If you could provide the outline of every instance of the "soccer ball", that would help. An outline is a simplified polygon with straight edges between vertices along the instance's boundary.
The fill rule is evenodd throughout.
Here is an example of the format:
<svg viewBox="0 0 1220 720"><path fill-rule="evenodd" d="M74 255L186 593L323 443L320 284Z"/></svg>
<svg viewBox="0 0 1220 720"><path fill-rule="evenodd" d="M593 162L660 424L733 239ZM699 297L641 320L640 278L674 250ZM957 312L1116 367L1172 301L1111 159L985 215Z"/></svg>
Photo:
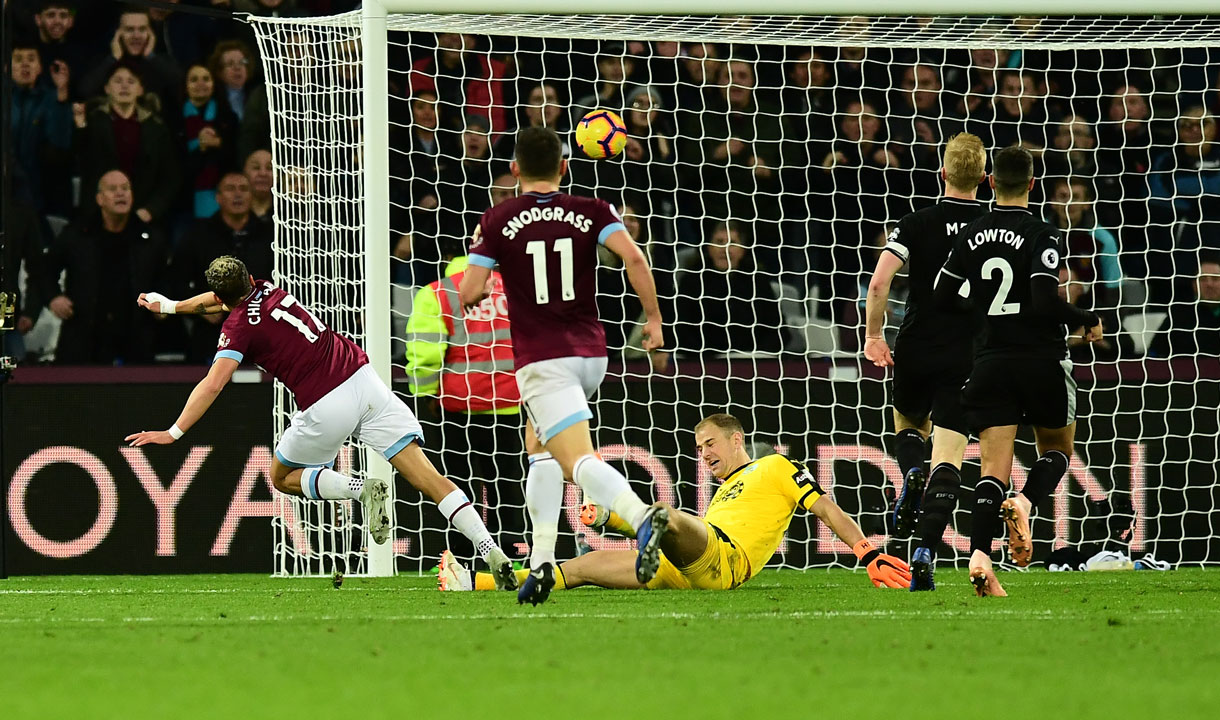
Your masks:
<svg viewBox="0 0 1220 720"><path fill-rule="evenodd" d="M620 116L613 111L602 109L598 109L589 112L578 121L575 131L576 144L591 158L602 159L615 156L622 152L627 142L628 137L624 122Z"/></svg>

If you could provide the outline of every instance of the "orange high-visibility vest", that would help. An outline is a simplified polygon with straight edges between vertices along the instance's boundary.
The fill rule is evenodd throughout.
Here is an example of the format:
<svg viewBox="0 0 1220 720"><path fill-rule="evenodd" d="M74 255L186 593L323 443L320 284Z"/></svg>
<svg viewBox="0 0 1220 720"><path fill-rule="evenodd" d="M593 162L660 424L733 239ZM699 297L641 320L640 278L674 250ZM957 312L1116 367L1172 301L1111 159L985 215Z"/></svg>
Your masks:
<svg viewBox="0 0 1220 720"><path fill-rule="evenodd" d="M440 385L440 401L443 408L450 411L475 412L494 410L520 405L521 399L514 372L514 359L506 297L501 276L497 271L492 273L493 288L491 294L462 317L458 288L464 275L463 271L434 282L433 287L440 304L443 317L449 336Z"/></svg>

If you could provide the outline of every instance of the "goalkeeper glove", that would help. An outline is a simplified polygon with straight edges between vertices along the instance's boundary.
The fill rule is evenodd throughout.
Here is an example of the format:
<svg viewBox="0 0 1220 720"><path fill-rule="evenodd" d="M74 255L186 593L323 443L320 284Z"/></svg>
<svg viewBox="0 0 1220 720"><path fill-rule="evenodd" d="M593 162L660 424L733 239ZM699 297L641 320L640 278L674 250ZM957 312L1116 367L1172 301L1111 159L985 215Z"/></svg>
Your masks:
<svg viewBox="0 0 1220 720"><path fill-rule="evenodd" d="M869 577L875 587L908 588L910 583L911 576L909 567L906 562L896 557L882 553L872 545L873 544L866 538L861 540L853 547L853 551L861 563L866 565Z"/></svg>

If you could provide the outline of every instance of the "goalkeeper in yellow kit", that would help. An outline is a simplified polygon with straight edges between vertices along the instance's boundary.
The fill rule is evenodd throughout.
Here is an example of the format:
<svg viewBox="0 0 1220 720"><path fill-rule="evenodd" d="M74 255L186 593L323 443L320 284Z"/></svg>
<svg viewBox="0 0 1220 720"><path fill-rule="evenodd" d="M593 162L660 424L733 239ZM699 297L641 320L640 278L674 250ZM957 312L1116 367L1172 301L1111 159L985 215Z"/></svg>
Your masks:
<svg viewBox="0 0 1220 720"><path fill-rule="evenodd" d="M911 574L904 560L879 552L865 537L859 526L828 497L804 465L778 454L752 460L746 450L744 430L735 416L717 413L702 420L695 428L698 457L722 483L702 518L669 507L669 529L661 543L662 560L654 579L642 586L635 577L635 551L594 551L561 564L556 575L555 590L590 585L622 589L731 589L741 585L762 569L774 554L798 506L814 514L853 549L876 587L908 588ZM442 557L439 585L442 590L495 589L490 573L472 575L446 552ZM630 535L630 527L607 510L595 510L606 526Z"/></svg>

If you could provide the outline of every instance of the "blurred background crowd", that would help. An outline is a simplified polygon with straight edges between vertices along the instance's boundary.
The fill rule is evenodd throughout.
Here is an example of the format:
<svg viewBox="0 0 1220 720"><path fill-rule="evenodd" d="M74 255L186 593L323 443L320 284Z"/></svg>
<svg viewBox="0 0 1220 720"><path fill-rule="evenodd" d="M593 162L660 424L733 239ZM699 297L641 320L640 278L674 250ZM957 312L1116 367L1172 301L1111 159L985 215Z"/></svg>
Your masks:
<svg viewBox="0 0 1220 720"><path fill-rule="evenodd" d="M677 353L704 357L855 353L860 340L861 288L894 221L940 195L940 150L952 134L972 131L991 149L1020 142L1035 154L1039 179L1031 208L1062 231L1069 261L1061 282L1065 298L1100 311L1114 334L1105 344L1074 348L1079 360L1220 353L1220 159L1215 116L1220 107L1220 51L1201 49L950 50L722 45L712 43L575 41L454 34L391 33L390 55L391 257L398 325L409 311L410 290L440 278L447 260L461 256L482 211L516 192L508 167L518 127L547 124L567 139L574 122L592 108L621 112L630 137L623 155L605 162L572 155L568 189L614 202L654 265ZM201 291L203 268L217 254L238 254L258 277L272 276L273 186L286 178L272 163L268 96L252 28L240 20L97 1L7 0L3 11L13 39L8 60L11 183L5 205L5 290L23 287L16 327L5 339L5 353L35 361L81 364L208 362L216 346L217 318L160 318L136 312L135 295L154 288L180 298ZM631 346L640 310L609 256L600 279L601 308L612 348ZM278 16L329 14L356 8L353 0L180 0L179 5ZM891 333L902 319L901 282L890 307ZM1033 22L1024 31L1034 36L1048 28Z"/></svg>

